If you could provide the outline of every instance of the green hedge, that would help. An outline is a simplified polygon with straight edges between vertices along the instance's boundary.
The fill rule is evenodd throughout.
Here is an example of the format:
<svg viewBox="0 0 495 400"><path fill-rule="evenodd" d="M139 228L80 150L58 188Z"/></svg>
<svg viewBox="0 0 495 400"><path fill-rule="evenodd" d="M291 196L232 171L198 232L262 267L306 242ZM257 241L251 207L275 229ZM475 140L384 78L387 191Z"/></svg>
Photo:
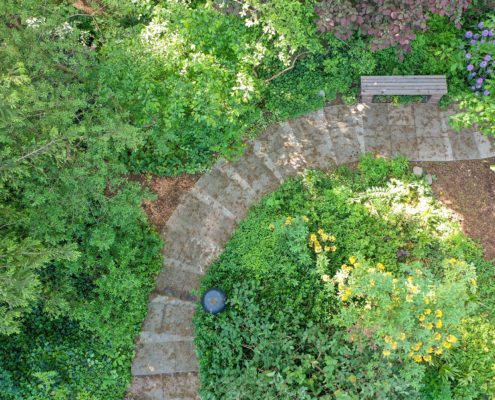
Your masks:
<svg viewBox="0 0 495 400"><path fill-rule="evenodd" d="M428 186L410 173L406 160L387 161L368 157L362 160L357 171L342 169L335 173L307 172L304 177L288 181L253 208L235 232L218 261L211 267L202 284L203 290L213 286L221 288L228 294L227 310L214 317L198 309L195 319L197 348L199 354L202 398L207 399L404 399L481 399L494 393L492 364L495 360L492 303L494 298L490 284L493 274L493 264L483 260L480 248L463 234L448 212L434 200ZM436 291L436 297L425 306L409 291L415 284L427 299L427 288ZM405 283L403 291L388 295L392 278ZM388 309L387 304L394 295L401 304ZM353 268L342 287L336 281ZM434 333L442 332L443 339L436 344ZM321 242L322 249L317 249L315 238ZM420 308L424 314L418 322Z"/></svg>

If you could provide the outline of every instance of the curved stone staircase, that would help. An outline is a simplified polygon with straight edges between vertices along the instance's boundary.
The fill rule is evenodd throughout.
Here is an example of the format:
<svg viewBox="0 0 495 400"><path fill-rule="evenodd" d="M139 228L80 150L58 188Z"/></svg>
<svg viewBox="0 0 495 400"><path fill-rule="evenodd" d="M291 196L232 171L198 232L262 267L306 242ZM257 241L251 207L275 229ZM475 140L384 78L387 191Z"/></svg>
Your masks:
<svg viewBox="0 0 495 400"><path fill-rule="evenodd" d="M384 104L350 106L330 106L301 118L272 126L257 139L250 143L244 155L234 163L222 161L216 164L211 171L200 178L189 194L170 217L163 232L165 243L163 269L157 278L155 290L150 300L148 314L139 337L132 369L133 380L127 398L143 400L189 400L198 398L198 366L194 351L192 319L196 300L192 293L209 266L221 252L239 220L244 217L249 207L267 193L274 190L286 178L307 168L326 169L335 165L357 161L362 154L369 152L385 156L403 154L413 161L446 161L495 157L495 145L478 132L464 131L458 134L448 127L448 116L454 112L439 110L436 106L425 104L395 107Z"/></svg>

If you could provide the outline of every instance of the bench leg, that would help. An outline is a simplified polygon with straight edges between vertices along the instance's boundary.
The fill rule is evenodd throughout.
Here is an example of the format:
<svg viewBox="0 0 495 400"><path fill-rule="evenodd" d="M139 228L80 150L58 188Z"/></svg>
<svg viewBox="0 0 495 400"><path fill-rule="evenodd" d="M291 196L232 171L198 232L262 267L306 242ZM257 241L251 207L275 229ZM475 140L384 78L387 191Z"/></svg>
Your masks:
<svg viewBox="0 0 495 400"><path fill-rule="evenodd" d="M444 95L431 95L427 102L430 103L438 103L443 96Z"/></svg>
<svg viewBox="0 0 495 400"><path fill-rule="evenodd" d="M373 97L375 96L371 95L364 95L362 96L361 97L361 101L364 103L372 103L373 101Z"/></svg>

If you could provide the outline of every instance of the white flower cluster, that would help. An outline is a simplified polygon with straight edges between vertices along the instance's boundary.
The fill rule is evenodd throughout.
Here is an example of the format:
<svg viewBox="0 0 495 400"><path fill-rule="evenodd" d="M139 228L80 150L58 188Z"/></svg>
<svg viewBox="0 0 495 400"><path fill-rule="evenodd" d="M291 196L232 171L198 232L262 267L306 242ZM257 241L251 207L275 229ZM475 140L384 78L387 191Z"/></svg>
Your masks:
<svg viewBox="0 0 495 400"><path fill-rule="evenodd" d="M232 88L235 95L241 94L243 102L248 102L251 98L251 97L254 92L254 82L252 77L247 75L243 72L239 72L237 75L237 86Z"/></svg>

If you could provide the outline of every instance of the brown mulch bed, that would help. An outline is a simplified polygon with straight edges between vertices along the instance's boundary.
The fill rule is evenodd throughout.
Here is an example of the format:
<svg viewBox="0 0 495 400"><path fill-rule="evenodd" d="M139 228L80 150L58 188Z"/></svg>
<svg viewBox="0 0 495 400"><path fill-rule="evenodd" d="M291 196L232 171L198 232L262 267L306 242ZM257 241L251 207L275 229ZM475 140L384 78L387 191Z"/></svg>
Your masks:
<svg viewBox="0 0 495 400"><path fill-rule="evenodd" d="M458 215L461 221L463 231L469 236L479 241L483 245L486 259L495 259L495 172L490 169L490 165L495 165L495 158L475 161L435 162L412 163L423 167L426 172L436 177L432 187L437 198L444 204Z"/></svg>
<svg viewBox="0 0 495 400"><path fill-rule="evenodd" d="M194 185L201 175L184 175L176 177L164 177L154 176L148 179L142 175L134 175L129 178L132 180L137 181L154 193L158 196L154 201L150 201L144 202L142 206L148 217L152 225L160 232L170 216L181 201Z"/></svg>

